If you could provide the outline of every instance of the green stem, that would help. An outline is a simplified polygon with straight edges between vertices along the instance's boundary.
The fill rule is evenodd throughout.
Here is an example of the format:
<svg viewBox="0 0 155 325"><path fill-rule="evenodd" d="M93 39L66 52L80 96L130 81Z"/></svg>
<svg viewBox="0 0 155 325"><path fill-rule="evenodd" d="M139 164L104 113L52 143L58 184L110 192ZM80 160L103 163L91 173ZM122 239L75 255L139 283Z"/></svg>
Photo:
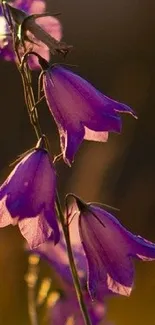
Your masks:
<svg viewBox="0 0 155 325"><path fill-rule="evenodd" d="M33 126L38 140L43 136L43 134L41 130L40 124L39 123L37 114L37 110L34 97L32 87L29 78L29 72L27 67L25 67L23 73L21 73L22 77L23 84L25 91L25 100L28 95L28 100L26 100L28 105L28 111L30 119L30 121Z"/></svg>
<svg viewBox="0 0 155 325"><path fill-rule="evenodd" d="M62 211L60 202L58 194L57 193L56 204L57 210L59 215L59 219L61 223L66 242L67 249L70 266L71 271L74 285L76 291L77 297L81 310L85 324L86 325L92 325L84 300L81 286L78 275L76 267L74 260L71 244L70 240L69 229L68 225L66 225L65 219L63 214Z"/></svg>
<svg viewBox="0 0 155 325"><path fill-rule="evenodd" d="M18 60L17 64L16 64L21 76L23 84L24 95L25 101L27 108L30 121L33 127L36 134L37 139L39 140L43 135L38 118L38 116L36 104L32 87L31 77L31 73L30 71L27 63L24 64L22 68L20 67L21 61L20 55L18 51L18 46L16 46L16 43L14 33L13 35L13 39L14 49L16 56Z"/></svg>

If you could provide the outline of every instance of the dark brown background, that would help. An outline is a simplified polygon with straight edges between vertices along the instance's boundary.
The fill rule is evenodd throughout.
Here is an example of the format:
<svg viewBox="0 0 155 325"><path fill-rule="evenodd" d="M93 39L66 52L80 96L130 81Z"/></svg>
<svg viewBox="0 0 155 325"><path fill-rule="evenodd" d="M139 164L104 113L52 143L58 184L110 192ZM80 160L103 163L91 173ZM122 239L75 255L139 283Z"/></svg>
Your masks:
<svg viewBox="0 0 155 325"><path fill-rule="evenodd" d="M123 116L123 128L122 135L111 135L108 144L91 143L85 142L81 147L71 170L62 163L58 163L59 187L62 195L69 191L74 191L84 199L91 201L100 201L121 208L117 215L121 222L132 231L143 236L155 242L155 205L154 201L155 183L155 130L154 126L155 114L155 24L155 1L149 0L99 0L90 1L48 0L48 7L51 12L62 12L61 18L64 28L64 40L69 44L74 44L73 52L67 57L67 62L79 66L77 70L82 76L89 80L104 93L133 107L139 117L138 122L129 116ZM0 78L1 89L0 96L1 113L0 136L0 169L1 182L9 172L8 165L20 154L35 144L35 137L28 120L24 103L20 77L14 64L1 61L0 66L1 71ZM27 292L24 277L27 267L27 259L23 249L24 242L17 228L9 227L0 230L0 325L24 325L29 324L27 313ZM155 301L155 262L149 263L138 262L136 266L135 288L130 298L111 298L108 303L108 317L117 325L155 325L154 311ZM56 137L56 128L45 105L40 105L40 113L43 128L48 132L54 153L59 151L59 141Z"/></svg>

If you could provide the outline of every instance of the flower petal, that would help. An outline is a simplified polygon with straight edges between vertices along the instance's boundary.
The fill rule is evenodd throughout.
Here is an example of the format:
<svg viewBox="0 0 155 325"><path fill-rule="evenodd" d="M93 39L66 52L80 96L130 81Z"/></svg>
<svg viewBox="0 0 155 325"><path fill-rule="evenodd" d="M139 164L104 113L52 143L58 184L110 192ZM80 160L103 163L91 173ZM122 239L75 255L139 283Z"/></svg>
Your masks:
<svg viewBox="0 0 155 325"><path fill-rule="evenodd" d="M115 108L114 107L115 112L122 113L126 113L130 114L135 118L137 119L137 116L135 112L127 105L116 101L104 95L105 99L105 101L106 99L108 103L109 101L109 105L113 105Z"/></svg>
<svg viewBox="0 0 155 325"><path fill-rule="evenodd" d="M16 218L13 219L8 211L6 207L6 203L5 196L0 202L0 228L6 227L7 226L11 224L14 225L14 220L16 223Z"/></svg>
<svg viewBox="0 0 155 325"><path fill-rule="evenodd" d="M136 236L129 233L130 237L131 247L131 256L133 256L141 260L146 261L151 261L155 259L155 244L150 241L147 240L140 236Z"/></svg>
<svg viewBox="0 0 155 325"><path fill-rule="evenodd" d="M82 127L77 125L77 126L73 128L74 127L70 126L67 128L68 130L64 132L61 127L60 129L59 127L60 139L60 144L63 155L63 158L65 162L69 165L71 165L71 162L73 162L75 154L80 145L81 144L84 137L84 131Z"/></svg>
<svg viewBox="0 0 155 325"><path fill-rule="evenodd" d="M20 216L20 218L36 216L42 209L46 201L47 202L54 202L54 197L53 197L56 180L55 179L55 172L50 163L47 152L43 150L36 150L26 156L14 169L8 178L0 188L0 200L6 195L6 205L12 217Z"/></svg>
<svg viewBox="0 0 155 325"><path fill-rule="evenodd" d="M38 156L38 152L33 152L33 153L28 154L13 170L7 179L2 185L0 188L0 199L1 201L4 197L6 200L6 206L12 217L16 217L20 214L25 215L26 212L27 216L31 217L30 216L37 215L37 211L32 215L32 211L31 211L33 208L28 199L28 207L26 203L24 207L25 195L26 191L28 195L28 189L30 188L35 177L34 176L36 171L36 167L38 167L38 162L40 159L41 153L40 151ZM23 210L19 213L18 210L23 207L24 206ZM28 211L30 209L29 213L25 211L25 207L26 207ZM32 177L33 174L33 179Z"/></svg>
<svg viewBox="0 0 155 325"><path fill-rule="evenodd" d="M85 125L85 132L84 139L94 141L103 142L107 142L108 140L108 134L109 136L108 132L98 132L88 129Z"/></svg>
<svg viewBox="0 0 155 325"><path fill-rule="evenodd" d="M49 239L52 235L52 230L51 228L44 217L43 213L33 218L27 218L19 221L18 223L20 231L23 236L27 241L31 249L33 249L35 248Z"/></svg>

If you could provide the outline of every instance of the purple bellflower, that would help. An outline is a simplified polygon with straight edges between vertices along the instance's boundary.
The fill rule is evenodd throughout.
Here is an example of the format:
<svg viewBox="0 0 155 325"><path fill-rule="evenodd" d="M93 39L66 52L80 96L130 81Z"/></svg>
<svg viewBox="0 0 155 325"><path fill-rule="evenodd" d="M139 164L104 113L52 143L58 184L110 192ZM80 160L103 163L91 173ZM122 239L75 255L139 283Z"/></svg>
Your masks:
<svg viewBox="0 0 155 325"><path fill-rule="evenodd" d="M24 157L17 165L6 180L0 187L0 227L4 227L10 224L14 225L18 224L21 232L27 241L30 247L33 248L44 242L52 236L55 244L59 241L59 230L56 218L55 207L56 176L55 171L50 161L47 151L43 149L35 149Z"/></svg>
<svg viewBox="0 0 155 325"><path fill-rule="evenodd" d="M10 32L7 26L5 19L2 14L2 11L0 11L0 55L4 60L11 61L15 60L15 55L12 46L12 42ZM44 29L43 30L57 41L60 41L62 36L62 27L59 21L56 17L48 16L46 17L41 17L36 19L36 22L40 28ZM46 8L45 1L41 0L26 0L28 1L20 0L16 0L12 3L10 2L9 4L20 10L22 10L26 13L31 15L32 14L43 14ZM35 39L34 35L29 32L29 36L32 42L26 41L25 43L26 49L33 51L38 53L39 52L42 57L49 61L50 55L49 48L44 43L40 41ZM40 67L37 59L34 55L29 61L31 68L35 69ZM22 54L22 47L20 50L20 54Z"/></svg>
<svg viewBox="0 0 155 325"><path fill-rule="evenodd" d="M78 198L76 198L77 205L79 210L79 231L84 251L85 252L88 264L88 289L92 298L101 299L106 293L111 292L122 295L129 296L131 292L133 285L134 272L132 260L133 257L144 261L155 260L155 244L152 243L139 236L134 235L123 227L115 217L101 208L95 205L85 203Z"/></svg>
<svg viewBox="0 0 155 325"><path fill-rule="evenodd" d="M106 142L108 138L108 132L121 132L121 119L118 113L122 112L129 113L135 116L135 115L132 109L126 105L117 102L105 96L97 90L88 82L76 74L61 66L57 65L54 65L45 71L43 79L43 85L47 103L58 127L60 138L60 143L63 156L65 162L70 165L74 159L74 157L83 139L97 141Z"/></svg>

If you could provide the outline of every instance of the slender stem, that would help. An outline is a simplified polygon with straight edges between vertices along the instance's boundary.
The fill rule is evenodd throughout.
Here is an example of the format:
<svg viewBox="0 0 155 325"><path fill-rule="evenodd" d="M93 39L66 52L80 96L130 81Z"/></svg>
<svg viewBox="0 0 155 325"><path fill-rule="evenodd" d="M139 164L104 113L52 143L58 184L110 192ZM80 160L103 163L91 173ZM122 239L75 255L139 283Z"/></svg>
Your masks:
<svg viewBox="0 0 155 325"><path fill-rule="evenodd" d="M85 324L86 325L92 325L84 300L80 282L79 279L76 267L74 260L71 244L70 240L69 229L68 225L66 225L64 216L62 212L61 206L58 194L57 193L56 204L59 215L59 218L62 226L66 242L68 255L70 266L71 271L74 285L76 291L77 297L81 310Z"/></svg>
<svg viewBox="0 0 155 325"><path fill-rule="evenodd" d="M13 40L13 45L14 49L17 59L17 67L21 75L23 84L24 94L25 101L27 108L30 120L36 134L38 141L43 135L40 125L37 111L36 104L32 87L31 73L27 63L26 61L21 68L20 66L21 62L21 59L20 54L18 50L18 45L16 45L16 41L14 31L12 32ZM23 42L23 47L25 50L26 51L24 43Z"/></svg>
<svg viewBox="0 0 155 325"><path fill-rule="evenodd" d="M30 121L33 126L38 140L42 137L43 133L42 134L41 128L39 123L37 111L34 97L32 87L30 81L28 67L25 67L23 73L21 73L22 77L22 79L25 91L25 98L27 102L26 96L28 99L28 111L30 119Z"/></svg>
<svg viewBox="0 0 155 325"><path fill-rule="evenodd" d="M31 78L31 74L27 63L26 63L22 66L21 70L19 67L19 71L21 75L23 83L24 91L25 101L27 105L28 112L30 120L31 123L34 129L38 140L43 136L38 118L37 107L36 109L36 104L33 92ZM18 57L19 57L18 53L18 49L15 48L15 51ZM18 63L21 63L21 59L20 62ZM24 48L24 43L23 46Z"/></svg>

